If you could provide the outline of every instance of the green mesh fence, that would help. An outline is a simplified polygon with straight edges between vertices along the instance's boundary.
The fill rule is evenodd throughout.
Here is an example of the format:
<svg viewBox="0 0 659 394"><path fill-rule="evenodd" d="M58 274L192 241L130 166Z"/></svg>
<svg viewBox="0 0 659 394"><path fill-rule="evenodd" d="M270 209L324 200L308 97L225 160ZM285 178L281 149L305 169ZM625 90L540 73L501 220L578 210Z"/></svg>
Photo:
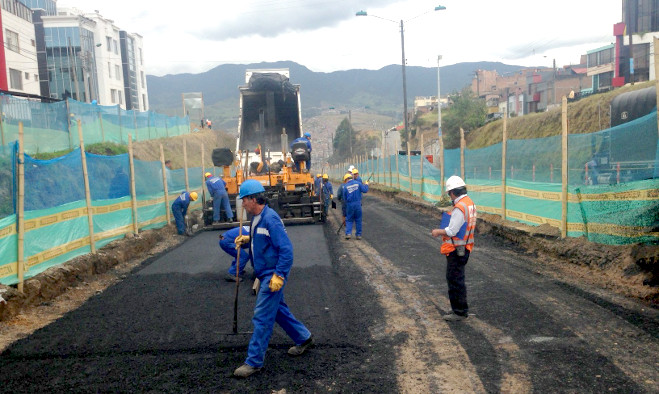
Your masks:
<svg viewBox="0 0 659 394"><path fill-rule="evenodd" d="M585 236L591 241L606 244L621 244L638 243L659 244L659 148L656 110L650 114L616 127L589 134L572 134L568 136L567 235L571 237ZM506 206L505 219L535 225L547 223L562 229L562 164L561 135L545 138L507 141L506 170ZM481 212L503 215L502 202L502 143L464 152L464 175L462 169L460 149L444 150L445 179L455 174L464 176L469 194ZM378 183L405 191L431 202L438 202L442 196L440 170L421 156L398 155L398 171L396 171L396 155L378 161L374 159L356 164L363 179L376 169L384 172L374 176ZM332 178L341 179L349 163L331 168ZM420 171L423 164L423 179Z"/></svg>
<svg viewBox="0 0 659 394"><path fill-rule="evenodd" d="M118 106L104 106L79 102L72 99L53 103L41 103L0 94L0 105L2 120L0 129L2 136L2 146L18 139L18 125L22 121L24 129L24 149L27 154L34 154L40 152L55 152L74 149L79 146L77 123L80 119L85 144L109 142L126 144L130 133L137 142L153 139L176 136L189 133L189 117L171 117L153 112L125 111Z"/></svg>

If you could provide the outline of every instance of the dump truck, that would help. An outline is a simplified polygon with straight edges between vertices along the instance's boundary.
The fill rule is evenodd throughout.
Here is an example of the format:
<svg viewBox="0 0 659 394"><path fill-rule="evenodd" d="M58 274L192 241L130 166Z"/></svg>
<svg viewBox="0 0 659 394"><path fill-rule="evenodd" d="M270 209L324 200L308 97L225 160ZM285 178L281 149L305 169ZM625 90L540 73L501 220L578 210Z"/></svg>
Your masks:
<svg viewBox="0 0 659 394"><path fill-rule="evenodd" d="M256 179L263 185L266 192L269 207L276 210L285 224L296 223L314 223L320 221L322 212L319 193L314 190L313 176L305 166L305 161L309 159L310 153L305 144L296 143L289 147L290 143L303 135L301 114L300 85L292 84L289 80L290 74L288 69L247 69L245 76L245 85L239 87L239 106L238 135L235 152L225 148L214 149L212 159L215 166L221 168L234 212L239 186L247 179ZM238 223L212 225L212 202L204 202L204 225L210 228L226 228Z"/></svg>

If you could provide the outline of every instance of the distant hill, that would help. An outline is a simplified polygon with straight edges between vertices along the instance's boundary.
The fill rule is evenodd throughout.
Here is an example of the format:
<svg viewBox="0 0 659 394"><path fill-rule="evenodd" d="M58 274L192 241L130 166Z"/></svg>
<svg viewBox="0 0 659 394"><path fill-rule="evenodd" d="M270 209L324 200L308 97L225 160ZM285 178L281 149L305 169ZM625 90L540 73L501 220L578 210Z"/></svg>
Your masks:
<svg viewBox="0 0 659 394"><path fill-rule="evenodd" d="M390 65L378 70L369 70L359 69L327 73L314 72L303 66L291 61L282 61L241 65L231 64L221 65L200 74L182 74L159 76L147 76L150 104L153 111L181 114L181 92L202 92L207 113L218 125L222 125L227 118L238 116L238 85L244 85L244 73L247 68L289 68L291 75L291 82L301 85L301 94L303 111L310 111L326 109L330 107L341 108L358 108L369 107L373 112L388 113L399 113L402 105L402 74L400 65ZM460 90L471 82L476 69L496 70L501 74L515 71L525 67L509 65L497 62L470 62L441 67L440 73L442 94ZM437 94L437 69L421 67L406 67L408 105L413 106L414 96L433 96Z"/></svg>

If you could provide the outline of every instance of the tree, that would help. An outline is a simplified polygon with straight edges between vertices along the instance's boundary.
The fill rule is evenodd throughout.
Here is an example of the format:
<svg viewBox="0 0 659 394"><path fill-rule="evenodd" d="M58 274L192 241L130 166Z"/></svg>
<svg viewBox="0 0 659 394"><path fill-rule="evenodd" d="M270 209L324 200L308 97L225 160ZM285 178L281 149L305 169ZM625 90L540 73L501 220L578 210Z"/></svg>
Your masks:
<svg viewBox="0 0 659 394"><path fill-rule="evenodd" d="M336 163L341 161L350 157L351 145L356 147L356 137L355 132L350 123L348 118L344 118L337 128L334 134L333 145L333 154L330 162Z"/></svg>
<svg viewBox="0 0 659 394"><path fill-rule="evenodd" d="M450 95L448 100L452 102L450 107L442 113L442 129L445 149L453 149L460 147L460 128L467 130L473 130L485 125L487 110L484 100L477 98L469 88L464 88L462 92Z"/></svg>

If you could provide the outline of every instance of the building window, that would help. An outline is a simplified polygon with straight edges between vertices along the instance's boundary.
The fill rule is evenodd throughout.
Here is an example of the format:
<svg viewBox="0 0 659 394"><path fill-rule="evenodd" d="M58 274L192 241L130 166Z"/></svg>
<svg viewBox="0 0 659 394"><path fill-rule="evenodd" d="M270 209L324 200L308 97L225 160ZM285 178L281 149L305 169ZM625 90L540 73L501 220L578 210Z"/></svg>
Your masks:
<svg viewBox="0 0 659 394"><path fill-rule="evenodd" d="M113 50L115 54L118 54L118 45L117 40L113 40Z"/></svg>
<svg viewBox="0 0 659 394"><path fill-rule="evenodd" d="M116 89L111 89L111 101L113 104L116 103L116 99L117 93Z"/></svg>
<svg viewBox="0 0 659 394"><path fill-rule="evenodd" d="M31 39L31 45L34 47L36 47L36 43L34 39Z"/></svg>
<svg viewBox="0 0 659 394"><path fill-rule="evenodd" d="M119 65L115 65L115 75L117 80L121 80L121 72L120 67Z"/></svg>
<svg viewBox="0 0 659 394"><path fill-rule="evenodd" d="M25 79L28 80L29 80L29 73L27 72L25 72Z"/></svg>
<svg viewBox="0 0 659 394"><path fill-rule="evenodd" d="M19 38L18 33L15 32L8 29L5 29L5 35L7 44L7 48L15 52L19 52L20 51L19 42Z"/></svg>
<svg viewBox="0 0 659 394"><path fill-rule="evenodd" d="M112 51L112 38L108 36L106 36L106 43L107 51L110 52Z"/></svg>
<svg viewBox="0 0 659 394"><path fill-rule="evenodd" d="M112 65L109 61L108 63L108 68L109 78L112 78Z"/></svg>
<svg viewBox="0 0 659 394"><path fill-rule="evenodd" d="M23 90L22 76L22 72L18 70L12 69L10 67L9 71L10 77L10 86L12 89Z"/></svg>
<svg viewBox="0 0 659 394"><path fill-rule="evenodd" d="M140 48L138 49L139 55L140 66L141 65L143 65L143 58L142 49Z"/></svg>
<svg viewBox="0 0 659 394"><path fill-rule="evenodd" d="M35 82L38 82L39 81L38 74L34 74L34 78Z"/></svg>
<svg viewBox="0 0 659 394"><path fill-rule="evenodd" d="M142 94L143 108L146 112L147 108L147 104L146 95L144 94Z"/></svg>
<svg viewBox="0 0 659 394"><path fill-rule="evenodd" d="M141 73L141 84L142 88L145 88L145 76L143 70Z"/></svg>
<svg viewBox="0 0 659 394"><path fill-rule="evenodd" d="M118 90L118 100L120 105L123 105L122 95L122 91L120 90Z"/></svg>

